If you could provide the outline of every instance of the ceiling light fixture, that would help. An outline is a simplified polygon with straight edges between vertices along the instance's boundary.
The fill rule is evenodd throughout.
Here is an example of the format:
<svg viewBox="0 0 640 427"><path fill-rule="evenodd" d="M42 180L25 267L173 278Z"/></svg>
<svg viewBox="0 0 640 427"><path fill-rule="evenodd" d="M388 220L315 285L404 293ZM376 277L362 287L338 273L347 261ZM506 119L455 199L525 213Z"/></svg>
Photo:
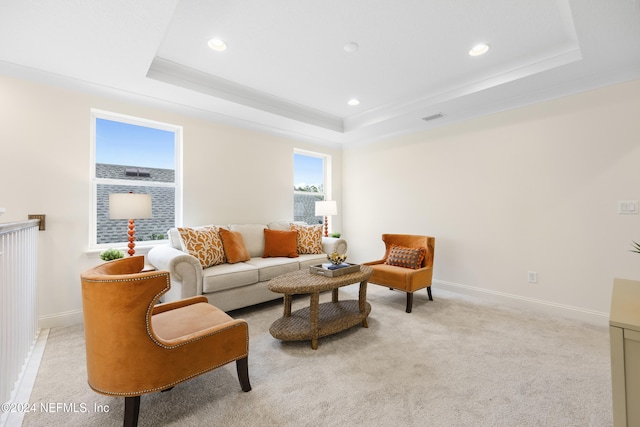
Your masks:
<svg viewBox="0 0 640 427"><path fill-rule="evenodd" d="M350 106L356 106L360 104L360 101L358 99L354 98L352 98L346 103Z"/></svg>
<svg viewBox="0 0 640 427"><path fill-rule="evenodd" d="M490 48L491 47L487 44L477 44L469 51L469 55L472 56L479 56L485 54Z"/></svg>
<svg viewBox="0 0 640 427"><path fill-rule="evenodd" d="M353 42L349 42L344 45L343 48L345 52L350 53L356 52L359 48L359 46L357 43Z"/></svg>
<svg viewBox="0 0 640 427"><path fill-rule="evenodd" d="M435 120L440 118L444 117L444 114L442 113L438 113L428 116L422 118L422 120L427 121Z"/></svg>
<svg viewBox="0 0 640 427"><path fill-rule="evenodd" d="M208 41L208 45L212 50L221 52L226 50L227 48L227 44L222 40L217 38L213 38Z"/></svg>

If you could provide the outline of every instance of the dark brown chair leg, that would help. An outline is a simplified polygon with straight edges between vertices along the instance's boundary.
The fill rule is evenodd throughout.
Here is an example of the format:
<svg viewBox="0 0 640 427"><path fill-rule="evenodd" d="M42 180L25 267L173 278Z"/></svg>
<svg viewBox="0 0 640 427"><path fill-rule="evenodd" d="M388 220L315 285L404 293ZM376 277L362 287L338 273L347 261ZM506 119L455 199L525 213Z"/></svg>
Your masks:
<svg viewBox="0 0 640 427"><path fill-rule="evenodd" d="M407 292L406 311L407 313L411 313L412 309L413 299L413 293L411 292Z"/></svg>
<svg viewBox="0 0 640 427"><path fill-rule="evenodd" d="M429 287L426 288L428 293L429 300L432 301L433 301L431 289L430 285Z"/></svg>
<svg viewBox="0 0 640 427"><path fill-rule="evenodd" d="M125 407L124 420L123 427L136 427L138 423L138 420L141 396L134 396L130 397L125 397Z"/></svg>
<svg viewBox="0 0 640 427"><path fill-rule="evenodd" d="M249 379L248 366L248 357L244 357L246 358L236 360L236 364L237 372L241 388L245 392L251 391L251 387Z"/></svg>

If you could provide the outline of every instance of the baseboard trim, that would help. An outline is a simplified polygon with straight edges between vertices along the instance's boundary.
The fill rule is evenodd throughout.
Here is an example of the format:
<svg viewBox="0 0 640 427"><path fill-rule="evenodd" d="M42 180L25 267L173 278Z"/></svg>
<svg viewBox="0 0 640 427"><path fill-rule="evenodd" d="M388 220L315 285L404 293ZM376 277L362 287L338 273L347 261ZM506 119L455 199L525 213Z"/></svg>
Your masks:
<svg viewBox="0 0 640 427"><path fill-rule="evenodd" d="M497 291L440 280L433 280L434 288L439 288L453 292L476 296L489 297L504 303L522 306L523 305L544 311L544 312L583 321L602 326L608 326L609 317L609 313L596 311L542 300Z"/></svg>
<svg viewBox="0 0 640 427"><path fill-rule="evenodd" d="M18 380L16 382L16 387L9 401L11 403L22 405L30 403L30 397L38 372L49 334L49 329L40 329L37 336L35 338L34 343L26 359ZM21 426L26 411L10 411L8 412L3 412L0 417L0 427Z"/></svg>
<svg viewBox="0 0 640 427"><path fill-rule="evenodd" d="M51 315L39 316L39 327L45 329L43 328L51 329L49 328L70 326L78 324L83 323L83 314L82 310L75 310L71 311L63 312Z"/></svg>

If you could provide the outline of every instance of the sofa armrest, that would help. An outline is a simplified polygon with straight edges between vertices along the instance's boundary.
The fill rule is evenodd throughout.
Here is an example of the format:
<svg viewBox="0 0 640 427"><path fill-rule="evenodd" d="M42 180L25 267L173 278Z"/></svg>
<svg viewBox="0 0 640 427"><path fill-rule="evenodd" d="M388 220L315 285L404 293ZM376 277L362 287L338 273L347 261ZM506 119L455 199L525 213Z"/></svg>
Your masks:
<svg viewBox="0 0 640 427"><path fill-rule="evenodd" d="M174 301L198 295L202 295L202 267L199 261L193 256L168 245L159 245L152 248L147 255L147 261L158 270L166 271L170 272L171 288L162 298L163 302Z"/></svg>
<svg viewBox="0 0 640 427"><path fill-rule="evenodd" d="M342 238L326 237L322 236L322 242L323 252L326 254L330 254L335 252L339 254L346 254L348 248L347 241Z"/></svg>

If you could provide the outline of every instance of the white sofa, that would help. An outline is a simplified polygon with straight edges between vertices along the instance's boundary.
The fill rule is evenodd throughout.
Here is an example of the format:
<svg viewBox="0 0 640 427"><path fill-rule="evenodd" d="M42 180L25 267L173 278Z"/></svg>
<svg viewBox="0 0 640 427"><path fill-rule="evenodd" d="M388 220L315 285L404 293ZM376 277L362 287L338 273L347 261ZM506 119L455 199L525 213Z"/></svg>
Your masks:
<svg viewBox="0 0 640 427"><path fill-rule="evenodd" d="M347 241L341 238L321 237L323 254L301 254L296 258L280 257L263 258L265 243L264 230L290 230L291 222L282 221L266 224L233 224L217 226L240 233L251 258L245 262L238 262L233 264L225 263L204 268L196 257L184 251L180 234L176 228L169 229L169 244L156 246L151 249L147 255L147 262L157 269L170 272L171 288L162 298L163 303L197 295L204 295L210 303L223 310L228 311L276 299L283 296L267 290L267 282L272 278L285 273L302 269L308 269L310 265L326 262L326 254L336 252L342 254L347 252Z"/></svg>

